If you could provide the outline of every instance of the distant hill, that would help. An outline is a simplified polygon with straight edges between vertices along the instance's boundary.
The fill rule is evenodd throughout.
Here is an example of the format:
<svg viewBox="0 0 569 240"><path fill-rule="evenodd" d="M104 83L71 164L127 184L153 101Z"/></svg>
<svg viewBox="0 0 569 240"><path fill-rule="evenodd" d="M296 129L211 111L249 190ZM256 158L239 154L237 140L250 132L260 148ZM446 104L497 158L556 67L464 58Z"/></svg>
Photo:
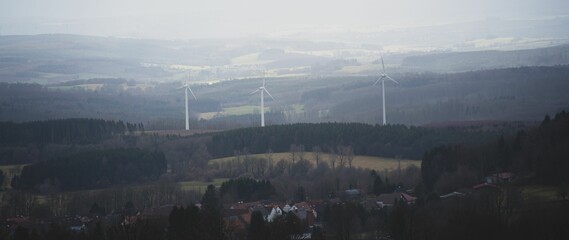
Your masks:
<svg viewBox="0 0 569 240"><path fill-rule="evenodd" d="M568 81L569 65L563 66L521 67L445 74L424 72L393 75L401 84L386 83L387 121L391 123L418 125L434 122L471 121L539 121L544 115L569 109ZM184 96L182 91L176 91L178 83L141 83L129 80L93 79L73 81L58 85L18 84L0 83L0 121L28 121L58 118L103 118L145 123L147 130L183 129L184 110ZM267 80L267 87L276 100L265 102L270 110L266 117L271 124L306 122L361 122L374 124L382 121L381 87L372 87L375 76L347 76L334 78L272 78ZM256 126L259 121L258 109L260 96L248 94L258 87L262 80L256 79L226 81L218 84L197 86L193 89L198 99L190 99L192 119L196 119L198 113L209 113L213 116L220 115L200 124L211 129ZM243 116L215 114L229 109L244 106L251 110Z"/></svg>
<svg viewBox="0 0 569 240"><path fill-rule="evenodd" d="M458 72L478 70L484 70L500 68L506 68L526 66L546 66L565 65L569 64L569 45L561 45L559 46L524 50L502 51L483 51L461 52L436 53L424 55L406 57L402 62L401 66L407 68L438 72Z"/></svg>

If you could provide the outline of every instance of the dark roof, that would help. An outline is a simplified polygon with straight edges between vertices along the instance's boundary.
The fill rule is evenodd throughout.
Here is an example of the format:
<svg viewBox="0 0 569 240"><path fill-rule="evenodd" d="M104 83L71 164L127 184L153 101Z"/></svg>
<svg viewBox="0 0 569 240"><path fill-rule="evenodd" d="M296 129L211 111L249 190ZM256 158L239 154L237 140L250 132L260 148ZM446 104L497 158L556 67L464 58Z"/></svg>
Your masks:
<svg viewBox="0 0 569 240"><path fill-rule="evenodd" d="M482 184L478 184L472 187L472 188L477 190L482 189L499 189L499 187L493 184L485 183L480 183Z"/></svg>
<svg viewBox="0 0 569 240"><path fill-rule="evenodd" d="M400 194L398 193L382 193L384 194L380 194L376 199L376 201L381 202L384 204L395 204L395 201L400 198Z"/></svg>
<svg viewBox="0 0 569 240"><path fill-rule="evenodd" d="M466 194L459 192L454 192L446 194L440 196L441 199L444 199L454 197L462 197L466 195Z"/></svg>
<svg viewBox="0 0 569 240"><path fill-rule="evenodd" d="M380 194L376 199L376 201L381 202L384 204L390 205L395 204L395 202L401 199L409 203L410 202L414 202L417 198L406 193L400 192L395 192L397 193L392 193Z"/></svg>

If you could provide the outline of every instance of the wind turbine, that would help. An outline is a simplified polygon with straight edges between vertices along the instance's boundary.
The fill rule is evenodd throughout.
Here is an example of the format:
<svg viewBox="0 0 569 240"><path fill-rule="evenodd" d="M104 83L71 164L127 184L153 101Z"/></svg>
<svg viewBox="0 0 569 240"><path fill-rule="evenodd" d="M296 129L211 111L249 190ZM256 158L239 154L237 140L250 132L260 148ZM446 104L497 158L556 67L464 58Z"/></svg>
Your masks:
<svg viewBox="0 0 569 240"><path fill-rule="evenodd" d="M258 89L250 93L250 95L254 94L260 91L261 93L261 107L260 105L261 111L261 127L263 127L265 126L264 109L264 95L265 91L273 100L275 100L265 87L265 74L263 74L263 81L262 86L258 88Z"/></svg>
<svg viewBox="0 0 569 240"><path fill-rule="evenodd" d="M186 119L185 125L185 129L188 130L189 130L189 118L188 99L188 90L194 98L194 99L198 100L197 99L190 87L188 83L188 82L184 83L183 84L183 85L176 89L185 89L185 121ZM188 75L188 81L190 77L190 72Z"/></svg>
<svg viewBox="0 0 569 240"><path fill-rule="evenodd" d="M382 65L382 71L379 78L376 81L372 86L373 86L377 85L381 80L382 88L382 94L383 114L383 125L386 125L386 116L385 97L385 79L388 79L392 81L397 84L399 84L399 82L395 80L386 74L385 69L384 62L382 56L380 56Z"/></svg>

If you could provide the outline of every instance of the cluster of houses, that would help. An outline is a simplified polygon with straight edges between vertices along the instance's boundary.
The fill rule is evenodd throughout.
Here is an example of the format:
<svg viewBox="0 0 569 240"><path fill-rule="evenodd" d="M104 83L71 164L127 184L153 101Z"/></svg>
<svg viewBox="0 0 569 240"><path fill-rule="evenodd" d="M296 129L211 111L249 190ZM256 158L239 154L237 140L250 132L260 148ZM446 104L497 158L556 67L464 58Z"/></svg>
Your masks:
<svg viewBox="0 0 569 240"><path fill-rule="evenodd" d="M515 174L511 172L500 172L502 173L497 173L489 175L484 178L484 182L477 184L469 188L463 188L453 192L441 195L439 199L449 199L457 197L464 197L464 196L478 193L488 191L495 191L500 190L502 184L510 183L514 180Z"/></svg>
<svg viewBox="0 0 569 240"><path fill-rule="evenodd" d="M320 200L314 201L305 201L293 204L289 203L265 201L261 201L246 203L240 202L232 205L228 208L222 211L223 218L227 226L229 226L237 230L245 230L251 221L251 216L253 212L259 212L267 222L272 222L279 216L289 213L295 214L301 221L306 222L308 226L313 226L318 216L317 208L322 209L324 206L324 202Z"/></svg>
<svg viewBox="0 0 569 240"><path fill-rule="evenodd" d="M266 222L273 222L277 217L285 214L292 213L310 227L320 225L318 216L323 211L327 204L333 204L348 201L358 202L368 210L389 207L401 201L411 205L416 203L417 197L408 191L399 188L391 193L384 193L377 196L366 196L361 189L351 189L335 193L331 193L328 200L310 200L293 203L269 201L241 202L235 203L226 208L222 209L222 216L226 226L236 232L246 232L251 221L251 217L254 212L260 212ZM58 221L67 226L72 231L84 231L92 227L96 222L101 221L105 226L133 224L141 220L151 218L160 218L167 219L175 205L165 205L140 211L135 209L126 209L114 212L105 216L83 216L67 217ZM515 174L508 172L503 172L490 175L486 177L484 182L468 188L464 188L453 192L441 195L439 199L447 199L465 196L477 192L489 190L499 190L501 184L512 182ZM26 217L15 217L6 219L5 226L8 231L12 231L18 226L44 231L48 224L43 220ZM294 237L294 239L310 239L310 233L305 233Z"/></svg>

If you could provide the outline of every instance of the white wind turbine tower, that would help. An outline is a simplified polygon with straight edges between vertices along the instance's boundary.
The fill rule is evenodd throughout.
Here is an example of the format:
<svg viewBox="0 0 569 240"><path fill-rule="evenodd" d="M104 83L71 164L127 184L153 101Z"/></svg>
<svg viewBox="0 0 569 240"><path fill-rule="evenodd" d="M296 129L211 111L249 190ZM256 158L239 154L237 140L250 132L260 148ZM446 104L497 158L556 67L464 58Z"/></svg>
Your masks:
<svg viewBox="0 0 569 240"><path fill-rule="evenodd" d="M188 90L194 98L194 99L198 100L197 99L190 87L188 82L182 84L184 85L178 88L179 89L185 89L185 129L188 130L189 130L189 118L188 99ZM190 77L190 74L188 74L188 81Z"/></svg>
<svg viewBox="0 0 569 240"><path fill-rule="evenodd" d="M381 81L382 87L382 94L383 114L383 125L386 125L386 116L385 97L385 79L388 79L392 81L397 84L399 84L399 82L398 82L386 74L385 69L384 62L382 56L380 56L382 65L382 73L381 73L379 78L372 86L378 85L376 84Z"/></svg>
<svg viewBox="0 0 569 240"><path fill-rule="evenodd" d="M263 127L265 126L264 109L264 95L265 91L273 100L275 100L265 87L265 75L263 72L263 82L261 87L249 94L251 95L256 93L260 91L261 93L261 106L260 104L261 112L261 127Z"/></svg>

